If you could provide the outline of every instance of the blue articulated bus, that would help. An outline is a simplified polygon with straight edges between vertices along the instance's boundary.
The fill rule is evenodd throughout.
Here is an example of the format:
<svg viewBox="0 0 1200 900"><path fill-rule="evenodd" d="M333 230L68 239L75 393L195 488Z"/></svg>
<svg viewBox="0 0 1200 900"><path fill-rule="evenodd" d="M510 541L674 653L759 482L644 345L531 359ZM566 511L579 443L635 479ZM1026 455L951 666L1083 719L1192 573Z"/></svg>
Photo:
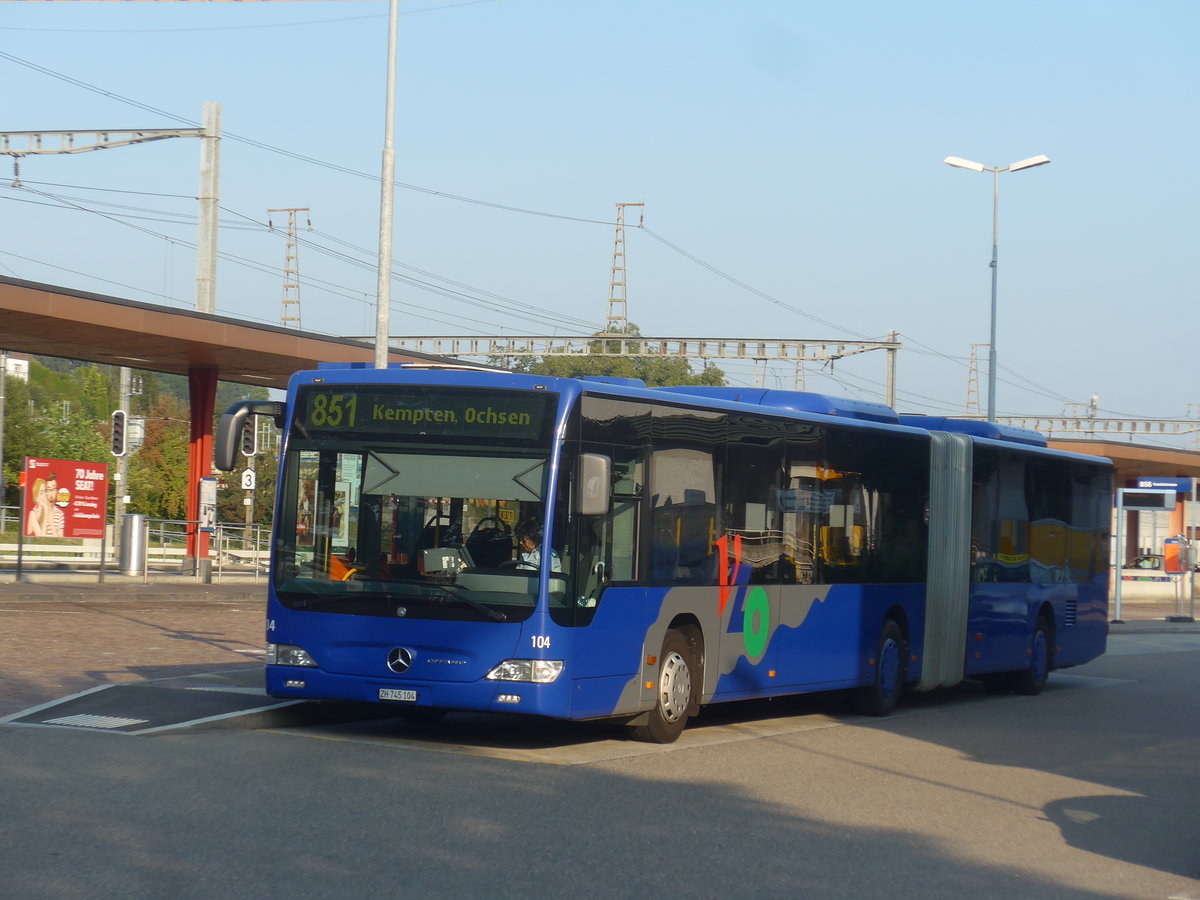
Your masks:
<svg viewBox="0 0 1200 900"><path fill-rule="evenodd" d="M339 364L295 374L283 401L234 404L222 418L216 445L217 468L233 469L240 432L251 415L274 415L283 432L267 617L267 692L274 697L388 702L404 716L431 718L456 709L576 719L623 719L639 739L668 743L707 704L806 692L850 690L863 713L889 713L905 689L930 690L973 678L998 691L1038 693L1051 670L1085 663L1105 652L1113 475L1109 461L1051 450L1040 434L981 422L900 416L886 406L807 393L737 388L654 388L622 379L565 379L454 367Z"/></svg>

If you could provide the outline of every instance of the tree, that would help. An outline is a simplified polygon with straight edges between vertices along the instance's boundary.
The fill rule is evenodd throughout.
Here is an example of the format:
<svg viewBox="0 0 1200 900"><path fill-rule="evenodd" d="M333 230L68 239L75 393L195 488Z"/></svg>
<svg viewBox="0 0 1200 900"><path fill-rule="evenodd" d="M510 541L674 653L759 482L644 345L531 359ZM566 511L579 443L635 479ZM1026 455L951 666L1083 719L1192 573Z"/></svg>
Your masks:
<svg viewBox="0 0 1200 900"><path fill-rule="evenodd" d="M61 413L42 416L38 437L39 453L33 455L51 458L101 463L110 463L109 444L101 424L78 406L62 407Z"/></svg>
<svg viewBox="0 0 1200 900"><path fill-rule="evenodd" d="M16 505L19 501L18 493L19 474L23 467L25 456L40 456L37 439L38 429L37 420L31 407L29 385L22 379L8 377L6 381L6 399L4 433L3 491L0 491L0 504Z"/></svg>
<svg viewBox="0 0 1200 900"><path fill-rule="evenodd" d="M19 476L27 457L63 459L97 463L109 462L106 427L93 412L98 403L102 404L108 388L106 376L94 370L70 365L68 361L45 359L54 365L45 366L40 358L31 360L28 381L7 375L5 383L4 460L0 494L0 503L15 505L19 503Z"/></svg>
<svg viewBox="0 0 1200 900"><path fill-rule="evenodd" d="M81 413L85 416L97 421L105 420L117 406L119 389L116 373L113 369L106 373L99 367L83 367L75 371L74 380Z"/></svg>
<svg viewBox="0 0 1200 900"><path fill-rule="evenodd" d="M98 462L106 462L108 448L100 417L92 413L98 397L103 397L107 387L102 375L79 369L56 371L43 366L36 359L31 361L29 382L10 377L6 379L5 440L5 471L13 476L9 483L14 483L26 456Z"/></svg>
<svg viewBox="0 0 1200 900"><path fill-rule="evenodd" d="M278 456L273 452L265 452L261 450L252 462L239 454L237 468L220 479L219 483L224 483L225 487L218 491L218 521L224 524L234 525L245 522L245 503L246 492L241 486L241 472L246 468L253 468L256 476L256 488L253 495L254 505L252 522L256 524L269 525L273 520L274 504L278 474Z"/></svg>
<svg viewBox="0 0 1200 900"><path fill-rule="evenodd" d="M64 402L72 408L77 407L98 421L111 411L116 395L114 368L107 366L93 366L55 358L38 356L31 359L29 373L30 398L35 409L49 416L55 408L62 409Z"/></svg>
<svg viewBox="0 0 1200 900"><path fill-rule="evenodd" d="M658 356L601 356L605 341L599 339L589 344L591 356L559 356L555 355L515 360L510 357L493 357L489 362L520 372L557 377L575 378L587 376L598 376L639 379L651 387L689 385L720 386L726 384L723 371L715 367L705 367L699 372L694 372L686 359L676 357L666 358ZM637 326L631 323L625 332L626 338L642 336ZM597 332L597 338L605 336L606 332Z"/></svg>
<svg viewBox="0 0 1200 900"><path fill-rule="evenodd" d="M128 475L132 509L156 518L185 519L187 512L188 488L189 421L187 408L173 397L162 394L145 416L144 443L140 450L130 458Z"/></svg>
<svg viewBox="0 0 1200 900"><path fill-rule="evenodd" d="M29 381L9 377L6 381L5 442L0 501L16 504L19 475L26 457L59 458L116 465L110 453L111 412L119 406L117 369L110 366L93 365L50 357L37 357L31 360ZM132 499L132 510L157 518L183 519L187 515L189 435L188 386L186 377L139 371L140 392L130 398L128 413L146 416L143 448L129 457L128 482L124 489ZM257 459L260 486L256 494L256 520L269 522L273 511L275 459L264 454ZM221 382L218 386L215 415L219 416L230 403L242 399L267 399L268 389ZM242 494L237 490L236 509L230 511L232 522L243 521Z"/></svg>

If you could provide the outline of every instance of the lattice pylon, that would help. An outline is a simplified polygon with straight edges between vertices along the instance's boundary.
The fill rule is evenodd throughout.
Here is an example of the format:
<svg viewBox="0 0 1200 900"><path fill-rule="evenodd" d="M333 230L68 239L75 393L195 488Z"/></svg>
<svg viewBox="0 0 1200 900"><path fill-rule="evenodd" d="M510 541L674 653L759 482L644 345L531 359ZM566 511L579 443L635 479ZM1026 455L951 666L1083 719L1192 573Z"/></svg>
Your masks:
<svg viewBox="0 0 1200 900"><path fill-rule="evenodd" d="M300 212L308 212L309 208L268 209L268 214L275 212L287 212L288 222L283 291L281 305L281 325L301 330L301 313L296 214ZM311 219L307 225L311 230ZM269 226L273 228L269 220Z"/></svg>
<svg viewBox="0 0 1200 900"><path fill-rule="evenodd" d="M979 348L988 348L989 344L983 344L972 344L969 363L967 393L965 408L965 415L969 417L981 415L979 396Z"/></svg>
<svg viewBox="0 0 1200 900"><path fill-rule="evenodd" d="M613 254L605 334L622 334L628 330L625 255L624 212L626 207L644 207L645 203L617 203L616 208L616 217Z"/></svg>

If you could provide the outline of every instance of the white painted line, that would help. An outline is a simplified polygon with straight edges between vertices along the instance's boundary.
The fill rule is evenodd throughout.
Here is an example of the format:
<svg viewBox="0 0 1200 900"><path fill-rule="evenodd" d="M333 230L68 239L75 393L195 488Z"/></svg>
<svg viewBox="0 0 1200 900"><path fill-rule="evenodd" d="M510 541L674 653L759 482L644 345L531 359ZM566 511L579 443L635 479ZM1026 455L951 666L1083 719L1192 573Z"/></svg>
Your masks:
<svg viewBox="0 0 1200 900"><path fill-rule="evenodd" d="M115 683L110 683L91 688L80 692L55 699L23 710L0 719L0 724L6 724L18 719L25 717L46 709L58 706L68 701L89 695L96 692L119 686Z"/></svg>
<svg viewBox="0 0 1200 900"><path fill-rule="evenodd" d="M84 613L84 610L68 610L14 609L0 609L0 613L11 613L34 612L40 615L52 615L56 614L71 615L79 615Z"/></svg>
<svg viewBox="0 0 1200 900"><path fill-rule="evenodd" d="M306 701L296 700L273 702L269 705L250 708L173 724L137 730L128 733L134 735L144 735L179 729L212 722L244 716L253 713L259 713L292 706ZM263 699L272 699L267 698L265 694Z"/></svg>
<svg viewBox="0 0 1200 900"><path fill-rule="evenodd" d="M38 724L49 725L57 725L104 729L113 729L122 728L130 725L143 724L150 720L88 714L78 714L69 716L45 720Z"/></svg>

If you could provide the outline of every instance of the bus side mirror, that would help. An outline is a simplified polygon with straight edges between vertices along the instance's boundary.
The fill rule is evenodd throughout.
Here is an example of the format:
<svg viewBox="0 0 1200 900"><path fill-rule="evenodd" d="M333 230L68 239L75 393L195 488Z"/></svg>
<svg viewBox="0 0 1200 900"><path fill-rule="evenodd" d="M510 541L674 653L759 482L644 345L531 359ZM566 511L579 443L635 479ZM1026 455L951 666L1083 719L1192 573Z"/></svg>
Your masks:
<svg viewBox="0 0 1200 900"><path fill-rule="evenodd" d="M240 401L230 406L220 419L214 441L214 468L227 472L232 471L237 464L237 454L241 444L243 429L249 417L263 415L272 417L277 427L282 427L284 404L276 401Z"/></svg>
<svg viewBox="0 0 1200 900"><path fill-rule="evenodd" d="M580 456L576 495L577 513L586 516L606 515L609 511L611 503L611 458L601 454L585 453Z"/></svg>

